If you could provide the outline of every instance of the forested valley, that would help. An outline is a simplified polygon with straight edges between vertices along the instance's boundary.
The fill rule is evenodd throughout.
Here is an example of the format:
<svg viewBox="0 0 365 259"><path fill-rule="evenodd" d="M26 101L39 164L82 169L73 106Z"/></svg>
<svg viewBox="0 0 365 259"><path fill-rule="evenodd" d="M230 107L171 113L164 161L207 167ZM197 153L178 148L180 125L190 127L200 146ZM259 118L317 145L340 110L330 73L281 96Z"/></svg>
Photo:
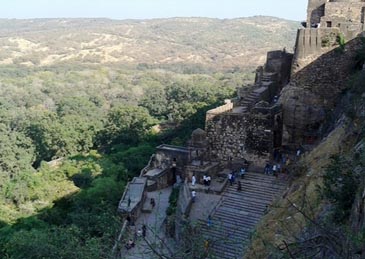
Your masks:
<svg viewBox="0 0 365 259"><path fill-rule="evenodd" d="M1 21L0 84L0 258L109 258L113 243L120 227L120 220L117 213L117 204L123 193L126 183L146 165L156 145L163 143L183 145L195 128L204 127L205 111L234 96L237 88L252 82L255 64L238 66L235 62L230 65L216 66L197 62L189 63L182 59L177 62L141 62L136 56L132 63L116 55L116 60L105 62L97 55L91 57L90 48L102 52L100 45L92 46L85 43L93 40L81 36L90 35L93 30L90 26L72 43L80 46L79 53L88 48L88 56L72 54L77 57L49 62L53 44L43 49L50 42L60 41L68 30L77 31L79 27L74 24L69 28L64 26L53 28L55 20L42 21L32 23L40 26L30 27L21 21L14 30L6 30L7 21ZM46 37L47 22L52 29L47 43L41 38L36 40L38 34ZM195 46L179 43L198 52L210 41ZM225 36L227 52L231 48L230 41L234 42L234 35ZM268 46L272 44L264 39L261 44L267 46L258 54L261 60ZM288 31L294 29L294 23L287 22ZM138 44L128 48L138 51ZM29 42L33 42L41 50L37 50ZM181 22L173 28L178 32ZM162 51L167 59L171 53ZM150 56L155 51L151 47ZM253 34L252 39L259 40ZM101 30L99 21L97 28Z"/></svg>

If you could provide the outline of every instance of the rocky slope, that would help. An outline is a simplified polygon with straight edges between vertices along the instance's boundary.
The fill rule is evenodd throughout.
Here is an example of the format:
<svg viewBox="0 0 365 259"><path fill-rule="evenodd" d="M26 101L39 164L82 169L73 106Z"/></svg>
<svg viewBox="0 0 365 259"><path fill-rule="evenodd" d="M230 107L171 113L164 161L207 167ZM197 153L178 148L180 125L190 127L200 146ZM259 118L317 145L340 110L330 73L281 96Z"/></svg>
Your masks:
<svg viewBox="0 0 365 259"><path fill-rule="evenodd" d="M272 205L270 210L254 234L252 245L244 258L364 258L365 254L364 238L365 174L365 158L364 154L365 146L365 88L364 84L365 70L354 74L347 93L343 93L337 107L336 116L333 120L333 130L312 150L305 153L299 161L293 161L289 169L292 183L290 188L278 203Z"/></svg>

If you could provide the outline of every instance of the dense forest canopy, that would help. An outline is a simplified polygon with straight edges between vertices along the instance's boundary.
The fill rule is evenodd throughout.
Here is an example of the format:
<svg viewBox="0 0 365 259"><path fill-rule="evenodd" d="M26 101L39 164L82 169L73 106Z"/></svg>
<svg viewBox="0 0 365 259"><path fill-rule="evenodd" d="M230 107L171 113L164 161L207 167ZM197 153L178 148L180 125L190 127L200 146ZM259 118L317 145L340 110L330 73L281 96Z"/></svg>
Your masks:
<svg viewBox="0 0 365 259"><path fill-rule="evenodd" d="M128 180L139 174L140 169L146 164L156 145L163 143L183 144L195 127L203 127L205 111L234 95L237 88L253 81L253 68L264 59L266 51L274 47L293 46L295 23L268 17L256 17L246 19L224 20L196 18L184 18L144 21L117 21L101 19L88 20L76 19L0 20L0 236L0 258L107 258L121 223L115 210Z"/></svg>

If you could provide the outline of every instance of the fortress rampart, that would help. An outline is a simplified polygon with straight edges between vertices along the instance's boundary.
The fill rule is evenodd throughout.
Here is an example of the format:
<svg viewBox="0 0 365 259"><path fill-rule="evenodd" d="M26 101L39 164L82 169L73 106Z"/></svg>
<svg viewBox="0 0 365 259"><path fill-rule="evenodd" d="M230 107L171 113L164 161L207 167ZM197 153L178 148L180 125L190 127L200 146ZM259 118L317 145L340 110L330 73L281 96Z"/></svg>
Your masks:
<svg viewBox="0 0 365 259"><path fill-rule="evenodd" d="M331 114L343 90L347 88L350 77L357 69L361 69L364 61L358 58L358 54L365 46L362 40L364 29L365 1L361 0L309 0L307 21L303 24L305 28L298 30L294 56L292 65L291 78L290 84L282 90L280 101L283 105L283 115L284 129L283 134L284 144L292 144L296 145L309 144L321 139L326 133L326 129L330 124Z"/></svg>
<svg viewBox="0 0 365 259"><path fill-rule="evenodd" d="M308 65L314 60L325 53L337 47L337 37L339 36L340 32L339 28L323 28L319 29L315 28L306 28L298 30L296 43L295 54L293 59L292 74L296 73L298 71L304 67Z"/></svg>

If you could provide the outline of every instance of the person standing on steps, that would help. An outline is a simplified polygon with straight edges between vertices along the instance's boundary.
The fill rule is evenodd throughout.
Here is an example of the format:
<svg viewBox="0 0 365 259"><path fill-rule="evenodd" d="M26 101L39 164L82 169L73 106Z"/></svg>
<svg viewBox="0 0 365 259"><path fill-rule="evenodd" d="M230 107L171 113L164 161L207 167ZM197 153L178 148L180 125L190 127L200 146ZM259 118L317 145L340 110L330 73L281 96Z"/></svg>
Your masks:
<svg viewBox="0 0 365 259"><path fill-rule="evenodd" d="M142 235L144 239L146 236L146 234L147 228L145 224L143 224L142 229Z"/></svg>
<svg viewBox="0 0 365 259"><path fill-rule="evenodd" d="M238 180L237 191L241 191L242 189L241 182L239 181Z"/></svg>
<svg viewBox="0 0 365 259"><path fill-rule="evenodd" d="M240 170L240 178L243 179L246 171L244 167L243 166Z"/></svg>
<svg viewBox="0 0 365 259"><path fill-rule="evenodd" d="M270 164L268 163L267 162L264 169L264 173L267 174L269 174L270 168Z"/></svg>
<svg viewBox="0 0 365 259"><path fill-rule="evenodd" d="M192 186L195 186L196 182L196 178L195 174L193 174L192 179Z"/></svg>
<svg viewBox="0 0 365 259"><path fill-rule="evenodd" d="M195 203L196 199L196 192L194 189L191 194L192 194L192 202Z"/></svg>
<svg viewBox="0 0 365 259"><path fill-rule="evenodd" d="M231 187L233 183L233 176L231 172L228 174L228 179L230 183Z"/></svg>
<svg viewBox="0 0 365 259"><path fill-rule="evenodd" d="M206 178L207 182L207 186L209 187L211 183L211 177L209 174Z"/></svg>
<svg viewBox="0 0 365 259"><path fill-rule="evenodd" d="M209 245L209 239L206 239L204 242L204 246L205 256L209 255L208 254L209 248L210 243Z"/></svg>
<svg viewBox="0 0 365 259"><path fill-rule="evenodd" d="M301 150L299 147L296 152L296 160L298 161L301 154Z"/></svg>
<svg viewBox="0 0 365 259"><path fill-rule="evenodd" d="M153 208L154 208L156 204L155 203L155 199L153 198L150 199L150 204L153 210Z"/></svg>
<svg viewBox="0 0 365 259"><path fill-rule="evenodd" d="M211 217L209 214L207 221L207 225L209 228L212 224Z"/></svg>
<svg viewBox="0 0 365 259"><path fill-rule="evenodd" d="M135 242L131 239L129 239L129 240L125 246L127 250L128 250L134 247L135 246Z"/></svg>
<svg viewBox="0 0 365 259"><path fill-rule="evenodd" d="M277 166L275 163L272 168L272 173L275 177L276 176L277 170Z"/></svg>
<svg viewBox="0 0 365 259"><path fill-rule="evenodd" d="M204 174L203 179L204 186L207 186L207 178L206 174Z"/></svg>

